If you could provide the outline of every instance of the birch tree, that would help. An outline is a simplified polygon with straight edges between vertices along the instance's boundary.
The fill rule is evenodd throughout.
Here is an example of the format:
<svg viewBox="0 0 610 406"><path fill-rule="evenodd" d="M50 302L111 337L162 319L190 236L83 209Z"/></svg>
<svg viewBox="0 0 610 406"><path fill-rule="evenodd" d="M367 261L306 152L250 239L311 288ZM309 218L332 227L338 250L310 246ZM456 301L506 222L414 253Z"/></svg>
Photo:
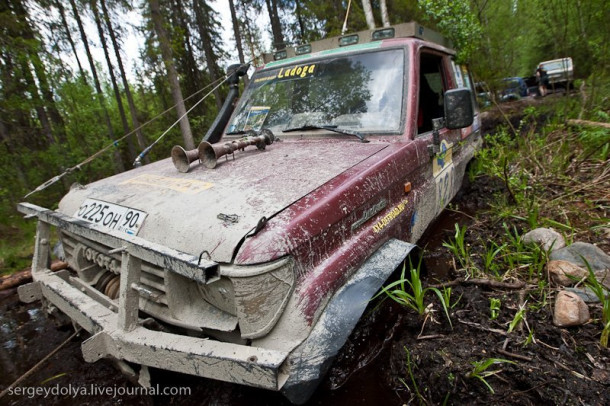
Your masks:
<svg viewBox="0 0 610 406"><path fill-rule="evenodd" d="M386 1L387 0L380 0L380 8L382 21L383 27L388 27L390 26L390 22L388 12Z"/></svg>
<svg viewBox="0 0 610 406"><path fill-rule="evenodd" d="M375 29L375 22L373 13L370 0L362 0L362 5L367 24L369 29Z"/></svg>

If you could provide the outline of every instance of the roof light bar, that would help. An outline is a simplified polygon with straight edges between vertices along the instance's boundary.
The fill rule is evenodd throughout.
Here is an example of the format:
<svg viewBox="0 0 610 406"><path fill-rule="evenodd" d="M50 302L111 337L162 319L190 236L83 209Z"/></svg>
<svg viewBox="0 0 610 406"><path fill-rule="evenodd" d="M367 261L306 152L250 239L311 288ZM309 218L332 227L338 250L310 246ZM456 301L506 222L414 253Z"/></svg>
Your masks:
<svg viewBox="0 0 610 406"><path fill-rule="evenodd" d="M286 50L282 50L277 52L274 54L274 60L279 60L286 59L287 57L287 52Z"/></svg>
<svg viewBox="0 0 610 406"><path fill-rule="evenodd" d="M372 33L372 40L377 41L375 40L380 40L384 39L393 38L395 37L395 30L392 26L391 28L386 28L377 30Z"/></svg>
<svg viewBox="0 0 610 406"><path fill-rule="evenodd" d="M348 35L340 38L339 41L339 45L340 47L357 44L359 42L359 38L358 34L351 34L353 35Z"/></svg>
<svg viewBox="0 0 610 406"><path fill-rule="evenodd" d="M295 54L297 55L301 55L305 54L310 53L312 52L312 48L311 44L305 44L303 45L297 46L295 49Z"/></svg>

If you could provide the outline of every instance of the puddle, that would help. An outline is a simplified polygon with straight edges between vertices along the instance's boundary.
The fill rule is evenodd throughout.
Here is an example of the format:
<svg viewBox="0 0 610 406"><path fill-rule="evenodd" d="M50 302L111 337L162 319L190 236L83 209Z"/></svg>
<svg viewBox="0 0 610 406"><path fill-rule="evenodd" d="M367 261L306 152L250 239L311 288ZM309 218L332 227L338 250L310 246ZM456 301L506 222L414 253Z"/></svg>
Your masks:
<svg viewBox="0 0 610 406"><path fill-rule="evenodd" d="M473 221L471 215L465 212L449 210L445 210L441 214L430 226L423 235L418 244L424 251L423 258L423 263L431 284L437 281L444 281L452 279L453 263L452 258L447 249L442 246L443 242L448 242L455 236L455 223L460 226L468 225Z"/></svg>

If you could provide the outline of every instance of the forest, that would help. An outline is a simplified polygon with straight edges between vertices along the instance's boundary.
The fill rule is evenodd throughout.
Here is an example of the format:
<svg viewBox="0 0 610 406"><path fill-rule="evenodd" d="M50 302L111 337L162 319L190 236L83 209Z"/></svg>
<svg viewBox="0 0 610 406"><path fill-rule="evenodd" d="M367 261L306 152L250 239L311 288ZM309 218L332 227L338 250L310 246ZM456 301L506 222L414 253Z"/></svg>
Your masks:
<svg viewBox="0 0 610 406"><path fill-rule="evenodd" d="M0 231L3 256L2 271L25 264L12 263L12 254L5 254L8 247L25 240L30 250L32 226L25 226L14 206L28 195L27 201L53 208L74 182L87 183L131 168L137 155L164 135L144 160L167 158L171 145L198 142L214 119L228 89L222 82L228 64L250 62L257 64L262 53L342 33L343 23L348 32L414 20L442 33L453 41L460 60L469 64L477 82L510 76L531 76L539 61L569 56L574 60L576 82L587 89L589 108L607 95L610 32L607 28L610 11L606 0L398 0L362 1L264 0L5 0L0 3L0 170ZM218 10L230 9L230 27L223 28ZM134 33L142 44L134 53ZM188 112L187 119L177 120Z"/></svg>

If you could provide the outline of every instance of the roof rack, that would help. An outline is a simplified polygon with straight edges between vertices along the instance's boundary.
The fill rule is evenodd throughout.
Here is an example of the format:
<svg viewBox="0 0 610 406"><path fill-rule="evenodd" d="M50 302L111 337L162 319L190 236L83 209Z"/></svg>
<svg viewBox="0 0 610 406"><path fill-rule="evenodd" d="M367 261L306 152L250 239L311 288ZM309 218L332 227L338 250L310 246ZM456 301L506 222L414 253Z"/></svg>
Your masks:
<svg viewBox="0 0 610 406"><path fill-rule="evenodd" d="M361 31L354 33L341 36L333 37L293 47L287 47L274 53L263 53L263 61L265 64L271 62L331 49L339 48L344 46L367 43L392 38L401 38L412 37L421 39L435 43L448 48L452 47L451 41L445 38L439 33L423 26L416 22L411 22L398 24L393 26Z"/></svg>

